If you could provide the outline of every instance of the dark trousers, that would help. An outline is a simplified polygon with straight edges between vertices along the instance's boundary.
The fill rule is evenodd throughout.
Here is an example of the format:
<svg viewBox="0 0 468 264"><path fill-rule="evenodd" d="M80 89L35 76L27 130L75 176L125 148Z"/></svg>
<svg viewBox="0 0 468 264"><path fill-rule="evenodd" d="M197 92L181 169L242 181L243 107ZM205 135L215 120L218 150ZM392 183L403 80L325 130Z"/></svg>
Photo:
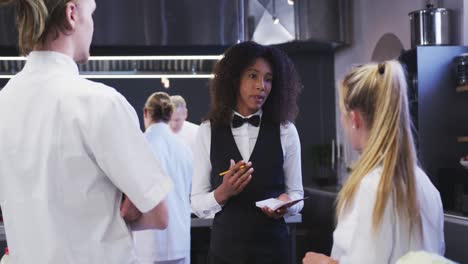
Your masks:
<svg viewBox="0 0 468 264"><path fill-rule="evenodd" d="M280 249L276 248L276 249L265 247L259 247L247 249L235 257L224 257L216 255L216 252L209 251L208 263L211 264L294 264L288 262L289 250L289 246L285 246Z"/></svg>

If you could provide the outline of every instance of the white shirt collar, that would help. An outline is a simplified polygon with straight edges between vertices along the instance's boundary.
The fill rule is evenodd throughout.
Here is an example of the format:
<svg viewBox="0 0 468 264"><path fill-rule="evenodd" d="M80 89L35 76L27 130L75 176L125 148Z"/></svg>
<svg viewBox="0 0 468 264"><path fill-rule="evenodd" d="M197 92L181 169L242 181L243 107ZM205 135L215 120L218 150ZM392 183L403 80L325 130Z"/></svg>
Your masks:
<svg viewBox="0 0 468 264"><path fill-rule="evenodd" d="M27 71L39 69L48 69L52 68L78 75L79 73L78 67L71 57L62 53L57 52L53 51L32 51L27 57L27 61L23 71Z"/></svg>
<svg viewBox="0 0 468 264"><path fill-rule="evenodd" d="M150 133L158 131L170 132L170 129L168 124L163 122L152 123L147 129L146 127L145 133Z"/></svg>
<svg viewBox="0 0 468 264"><path fill-rule="evenodd" d="M248 118L255 115L259 115L261 119L263 112L261 108L257 111L257 112L248 116L244 116L236 111L234 110L233 109L233 114L237 115L243 118Z"/></svg>

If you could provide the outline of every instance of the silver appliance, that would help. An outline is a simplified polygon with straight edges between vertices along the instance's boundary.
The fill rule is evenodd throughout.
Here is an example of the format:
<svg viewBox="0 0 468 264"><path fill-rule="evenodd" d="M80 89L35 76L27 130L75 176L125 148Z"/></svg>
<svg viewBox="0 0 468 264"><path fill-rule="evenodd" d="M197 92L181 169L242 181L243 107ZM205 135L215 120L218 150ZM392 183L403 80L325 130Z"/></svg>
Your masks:
<svg viewBox="0 0 468 264"><path fill-rule="evenodd" d="M443 8L436 8L430 4L425 9L414 11L409 13L411 28L411 47L414 48L420 45L450 45L452 40L450 22L450 10Z"/></svg>

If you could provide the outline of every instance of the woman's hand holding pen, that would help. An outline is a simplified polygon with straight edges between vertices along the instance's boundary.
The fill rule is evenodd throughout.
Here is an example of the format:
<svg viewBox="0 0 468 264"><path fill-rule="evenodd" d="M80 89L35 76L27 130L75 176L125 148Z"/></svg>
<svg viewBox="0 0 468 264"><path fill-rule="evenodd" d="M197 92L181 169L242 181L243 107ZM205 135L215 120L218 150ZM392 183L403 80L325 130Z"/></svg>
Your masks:
<svg viewBox="0 0 468 264"><path fill-rule="evenodd" d="M224 174L222 184L215 190L214 194L216 201L220 204L225 204L229 198L241 192L246 186L250 181L252 177L252 173L254 170L251 162L240 161L235 164L231 158L229 171Z"/></svg>
<svg viewBox="0 0 468 264"><path fill-rule="evenodd" d="M264 207L260 209L268 216L275 219L278 219L284 216L287 212L287 208L285 207L281 207L275 210L273 210L267 207ZM286 202L291 201L290 196L285 193L284 193L277 197L277 199Z"/></svg>

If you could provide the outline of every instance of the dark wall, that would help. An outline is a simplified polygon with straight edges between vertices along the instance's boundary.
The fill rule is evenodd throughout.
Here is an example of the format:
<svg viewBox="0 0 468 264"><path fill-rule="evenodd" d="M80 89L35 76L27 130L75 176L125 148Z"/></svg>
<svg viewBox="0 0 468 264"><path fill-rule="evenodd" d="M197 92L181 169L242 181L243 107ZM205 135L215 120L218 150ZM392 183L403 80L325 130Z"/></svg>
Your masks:
<svg viewBox="0 0 468 264"><path fill-rule="evenodd" d="M323 147L331 146L332 140L336 138L335 109L334 56L333 51L327 50L316 50L310 51L288 52L296 66L303 84L303 90L299 100L300 112L296 124L301 139L303 178L304 185L310 185L317 182L317 180L324 181L324 184L332 184L336 175L332 168L327 165L319 164L323 159L318 160L316 155L328 155L327 151L322 152Z"/></svg>
<svg viewBox="0 0 468 264"><path fill-rule="evenodd" d="M143 131L142 110L147 99L152 93L160 91L166 92L170 95L182 95L185 99L189 110L188 121L199 124L202 118L207 112L209 108L209 79L170 79L170 85L169 89L165 89L161 83L161 79L95 79L92 81L101 82L114 88L124 96L135 109L140 121L140 125ZM0 89L7 83L7 79L0 79Z"/></svg>
<svg viewBox="0 0 468 264"><path fill-rule="evenodd" d="M186 101L189 110L188 121L199 124L202 118L207 112L209 108L209 79L170 79L170 87L166 90L162 85L160 79L101 79L103 80L96 79L95 81L101 82L113 87L123 95L136 110L140 120L141 128L143 128L142 110L147 99L152 93L160 91L166 92L171 95L182 95Z"/></svg>
<svg viewBox="0 0 468 264"><path fill-rule="evenodd" d="M303 174L304 184L308 185L312 183L312 179L322 175L323 168L317 168L313 155L314 148L321 145L330 144L336 134L335 125L334 56L332 51L324 48L303 50L299 51L287 47L280 47L287 52L295 64L303 84L303 90L299 100L300 113L296 121L296 125L300 136L302 148ZM209 79L170 79L170 89L165 89L162 85L160 79L97 79L93 81L102 82L114 88L124 95L137 112L142 127L142 110L147 97L155 91L165 91L171 95L180 94L186 99L189 111L188 120L198 124L209 109L210 102L209 95ZM8 81L0 78L0 88Z"/></svg>

